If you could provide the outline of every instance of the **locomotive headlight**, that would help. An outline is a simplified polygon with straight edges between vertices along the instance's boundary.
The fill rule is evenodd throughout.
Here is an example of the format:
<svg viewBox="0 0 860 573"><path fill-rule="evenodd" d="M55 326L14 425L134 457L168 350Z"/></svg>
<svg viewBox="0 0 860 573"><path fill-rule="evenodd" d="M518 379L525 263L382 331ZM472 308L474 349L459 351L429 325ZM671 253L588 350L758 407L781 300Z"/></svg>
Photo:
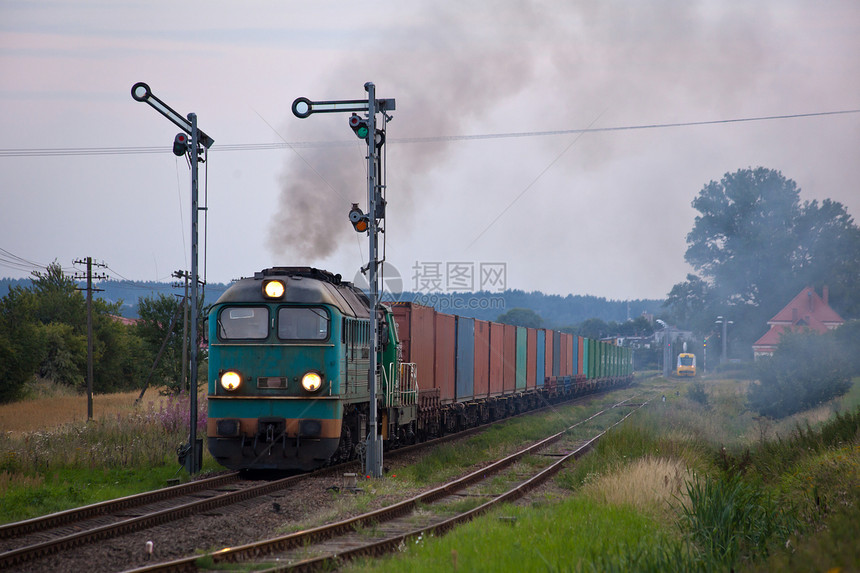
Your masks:
<svg viewBox="0 0 860 573"><path fill-rule="evenodd" d="M222 373L220 377L220 383L223 388L228 391L233 391L239 388L242 380L240 374L234 371L227 371Z"/></svg>
<svg viewBox="0 0 860 573"><path fill-rule="evenodd" d="M307 372L303 377L301 382L304 389L309 392L313 392L318 391L322 384L322 379L319 373L313 372Z"/></svg>
<svg viewBox="0 0 860 573"><path fill-rule="evenodd" d="M266 281L263 285L263 292L265 297L270 298L278 298L282 297L285 291L285 287L283 282L279 280L272 280Z"/></svg>

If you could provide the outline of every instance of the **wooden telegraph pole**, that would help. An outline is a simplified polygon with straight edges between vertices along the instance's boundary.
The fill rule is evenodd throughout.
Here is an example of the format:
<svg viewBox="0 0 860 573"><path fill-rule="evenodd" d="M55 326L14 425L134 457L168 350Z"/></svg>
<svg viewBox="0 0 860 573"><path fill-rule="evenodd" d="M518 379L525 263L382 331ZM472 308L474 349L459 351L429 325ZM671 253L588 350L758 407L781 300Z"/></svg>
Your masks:
<svg viewBox="0 0 860 573"><path fill-rule="evenodd" d="M87 420L92 420L93 416L93 341L92 318L92 291L102 291L103 289L93 288L92 280L100 280L108 278L107 274L92 275L92 266L103 267L108 266L103 263L93 263L91 256L84 259L79 259L74 261L75 264L87 264L86 276L76 274L73 279L80 280L86 277L87 305L87 405L88 409ZM79 288L76 290L85 290Z"/></svg>

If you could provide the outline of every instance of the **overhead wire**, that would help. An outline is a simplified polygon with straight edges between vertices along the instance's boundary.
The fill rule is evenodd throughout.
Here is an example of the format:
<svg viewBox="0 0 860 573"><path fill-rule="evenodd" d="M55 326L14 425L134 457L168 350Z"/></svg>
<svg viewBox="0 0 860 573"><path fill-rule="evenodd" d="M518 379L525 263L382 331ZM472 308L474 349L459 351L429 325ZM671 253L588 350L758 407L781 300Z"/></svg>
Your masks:
<svg viewBox="0 0 860 573"><path fill-rule="evenodd" d="M404 138L392 138L386 144L413 144L442 142L555 136L559 135L676 128L805 118L853 114L860 113L860 109L843 110L711 120L682 122L660 123L556 130L433 136ZM164 146L149 146L145 147L18 148L0 149L0 157L33 157L142 154L166 153L170 150ZM344 147L356 145L356 142L346 140L307 142L289 142L276 132L283 142L212 145L212 150L220 152L243 151L257 151L287 149Z"/></svg>

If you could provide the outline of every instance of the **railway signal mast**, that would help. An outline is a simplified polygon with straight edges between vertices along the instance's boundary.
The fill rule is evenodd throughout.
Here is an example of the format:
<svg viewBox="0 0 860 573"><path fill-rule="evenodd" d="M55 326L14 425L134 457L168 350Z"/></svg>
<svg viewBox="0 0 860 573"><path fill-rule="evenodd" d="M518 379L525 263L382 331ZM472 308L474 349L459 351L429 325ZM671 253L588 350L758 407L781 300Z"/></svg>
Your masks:
<svg viewBox="0 0 860 573"><path fill-rule="evenodd" d="M180 461L192 475L201 471L202 449L202 440L197 440L197 389L198 321L198 286L199 282L198 259L198 163L204 161L200 156L201 146L208 150L215 141L197 127L197 117L195 113L189 113L186 119L154 95L147 83L139 82L132 87L131 94L134 101L145 102L185 132L176 135L173 145L173 153L178 156L189 155L191 167L191 237L192 241L191 254L191 286L190 333L191 342L189 356L190 421L189 444L180 447Z"/></svg>
<svg viewBox="0 0 860 573"><path fill-rule="evenodd" d="M382 477L383 453L382 440L377 431L377 399L376 394L379 378L377 370L377 351L379 347L379 334L378 235L381 221L384 217L383 183L380 179L383 173L381 149L385 141L385 124L391 119L387 112L395 110L395 99L376 99L374 83L368 82L364 87L368 94L367 100L313 101L303 97L295 99L291 108L296 117L303 119L314 113L351 112L348 122L356 136L367 141L367 195L368 213L364 213L357 204L353 204L349 212L349 219L357 232L367 232L369 239L369 262L367 267L370 293L371 352L369 357L370 409L370 431L366 443L365 474L377 478ZM382 128L377 130L376 113L382 113L383 119ZM365 118L357 114L366 113Z"/></svg>

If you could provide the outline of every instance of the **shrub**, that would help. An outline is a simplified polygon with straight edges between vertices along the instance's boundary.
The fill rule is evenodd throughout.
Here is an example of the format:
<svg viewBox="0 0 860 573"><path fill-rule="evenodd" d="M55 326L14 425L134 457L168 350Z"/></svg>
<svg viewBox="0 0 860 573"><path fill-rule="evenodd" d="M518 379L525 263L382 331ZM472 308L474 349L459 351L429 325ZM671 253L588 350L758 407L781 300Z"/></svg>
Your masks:
<svg viewBox="0 0 860 573"><path fill-rule="evenodd" d="M784 335L772 357L762 359L758 365L759 382L751 386L748 397L750 408L765 416L781 418L812 407L845 393L850 387L850 365L846 348L836 340L832 333L821 334L807 333L791 333Z"/></svg>
<svg viewBox="0 0 860 573"><path fill-rule="evenodd" d="M699 383L695 383L688 387L687 392L687 397L691 400L705 407L709 406L708 405L708 395L704 389L703 384Z"/></svg>

